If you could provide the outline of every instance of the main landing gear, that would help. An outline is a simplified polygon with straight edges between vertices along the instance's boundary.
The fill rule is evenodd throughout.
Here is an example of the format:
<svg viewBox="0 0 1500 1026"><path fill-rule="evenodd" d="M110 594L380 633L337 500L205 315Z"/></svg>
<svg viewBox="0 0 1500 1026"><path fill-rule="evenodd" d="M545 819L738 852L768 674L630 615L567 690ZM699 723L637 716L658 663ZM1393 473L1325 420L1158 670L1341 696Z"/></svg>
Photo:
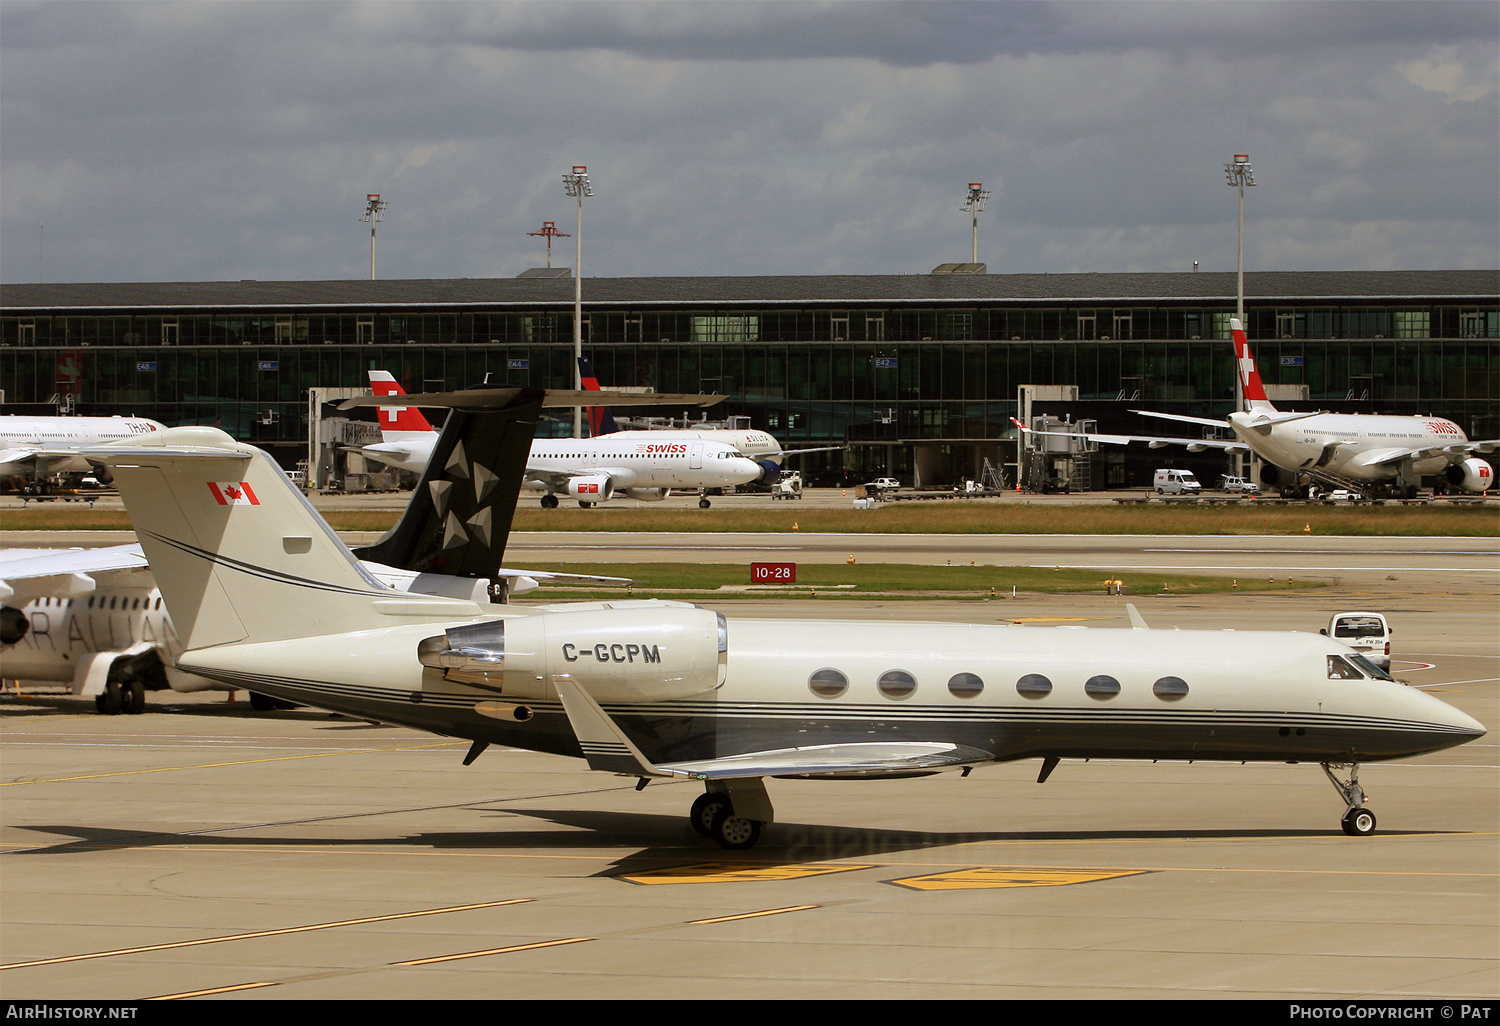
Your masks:
<svg viewBox="0 0 1500 1026"><path fill-rule="evenodd" d="M1364 807L1367 798L1357 779L1358 764L1349 764L1350 775L1348 781L1341 781L1332 771L1345 768L1345 764L1321 763L1323 770L1348 807L1341 821L1343 831L1350 836L1367 836L1375 832L1376 818L1373 813Z"/></svg>
<svg viewBox="0 0 1500 1026"><path fill-rule="evenodd" d="M760 838L763 825L762 821L735 814L728 793L710 791L700 796L693 803L689 815L692 828L702 836L712 839L723 848L733 850L745 850L754 846Z"/></svg>

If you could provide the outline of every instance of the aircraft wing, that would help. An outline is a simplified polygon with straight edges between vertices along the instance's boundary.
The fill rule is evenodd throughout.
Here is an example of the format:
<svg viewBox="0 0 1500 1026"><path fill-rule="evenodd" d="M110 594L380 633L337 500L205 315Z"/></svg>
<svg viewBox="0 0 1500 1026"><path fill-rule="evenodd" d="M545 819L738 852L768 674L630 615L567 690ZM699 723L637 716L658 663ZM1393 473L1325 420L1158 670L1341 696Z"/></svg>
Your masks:
<svg viewBox="0 0 1500 1026"><path fill-rule="evenodd" d="M636 775L698 779L728 779L773 776L868 776L901 775L990 762L993 754L948 742L863 742L768 750L716 759L657 764L650 763L589 693L569 676L553 676L552 681L591 769Z"/></svg>
<svg viewBox="0 0 1500 1026"><path fill-rule="evenodd" d="M1130 412L1144 416L1160 418L1218 428L1229 428L1228 421L1195 417L1191 416L1143 410L1131 410Z"/></svg>
<svg viewBox="0 0 1500 1026"><path fill-rule="evenodd" d="M0 450L0 473L16 473L29 470L41 461L45 461L47 473L87 472L93 469L94 464L78 455L76 449L11 447Z"/></svg>
<svg viewBox="0 0 1500 1026"><path fill-rule="evenodd" d="M555 490L566 490L568 480L580 477L618 477L628 474L627 469L615 467L591 467L574 470L562 469L553 469L543 470L527 466L524 479L542 483Z"/></svg>
<svg viewBox="0 0 1500 1026"><path fill-rule="evenodd" d="M96 576L103 573L140 572L148 569L147 562L138 543L96 549L38 550L12 549L0 553L0 599L22 596L28 599L38 597L71 597L88 594L96 588Z"/></svg>
<svg viewBox="0 0 1500 1026"><path fill-rule="evenodd" d="M812 448L794 449L790 450L782 449L772 452L757 453L753 458L778 456L783 457L791 455L829 451L836 451L846 449L848 445L837 445Z"/></svg>
<svg viewBox="0 0 1500 1026"><path fill-rule="evenodd" d="M338 408L347 409L364 406L383 407L419 407L465 409L492 409L508 405L520 395L522 388L489 386L446 393L420 393L396 395L355 397L340 402ZM541 406L548 407L596 406L603 402L619 406L711 406L723 401L727 395L688 393L625 393L605 391L547 389L541 397Z"/></svg>
<svg viewBox="0 0 1500 1026"><path fill-rule="evenodd" d="M1191 452L1198 452L1207 449L1216 449L1235 454L1251 452L1249 446L1238 440L1197 439L1177 437L1142 436L1076 432L1039 432L1024 426L1012 417L1012 421L1023 434L1055 437L1082 438L1108 444L1128 444L1142 441L1152 448L1159 448L1169 445L1183 445ZM1205 422L1221 426L1218 422Z"/></svg>

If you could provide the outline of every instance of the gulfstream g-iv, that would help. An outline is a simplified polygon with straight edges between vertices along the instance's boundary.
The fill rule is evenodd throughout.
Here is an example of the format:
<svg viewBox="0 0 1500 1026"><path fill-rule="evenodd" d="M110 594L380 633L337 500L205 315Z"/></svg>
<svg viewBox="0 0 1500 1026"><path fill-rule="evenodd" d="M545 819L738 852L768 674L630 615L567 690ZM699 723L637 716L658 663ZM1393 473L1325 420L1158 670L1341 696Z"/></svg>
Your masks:
<svg viewBox="0 0 1500 1026"><path fill-rule="evenodd" d="M1483 736L1484 726L1436 698L1397 682L1343 645L1314 634L1055 628L1009 625L795 621L733 617L679 602L633 601L497 607L460 599L396 593L375 581L263 452L244 444L221 447L136 444L92 451L110 465L184 645L180 668L282 699L470 741L466 765L495 744L584 759L590 768L641 779L692 779L704 786L688 813L692 826L724 847L750 848L775 816L766 780L781 777L868 778L922 775L1024 759L1039 759L1043 782L1064 759L1099 758L1320 762L1343 802L1345 832L1368 835L1376 825L1358 778L1359 764L1436 752ZM219 504L214 495L225 486L248 485L259 504ZM484 487L481 475L469 473L446 494ZM1247 639L1260 655L1244 660Z"/></svg>

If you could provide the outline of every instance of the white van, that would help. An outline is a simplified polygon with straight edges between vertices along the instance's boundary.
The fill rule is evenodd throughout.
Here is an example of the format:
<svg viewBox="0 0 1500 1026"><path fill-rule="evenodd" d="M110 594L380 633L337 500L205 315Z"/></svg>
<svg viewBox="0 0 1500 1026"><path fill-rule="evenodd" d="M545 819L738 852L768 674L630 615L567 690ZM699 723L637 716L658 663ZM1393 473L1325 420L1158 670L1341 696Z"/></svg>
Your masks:
<svg viewBox="0 0 1500 1026"><path fill-rule="evenodd" d="M1157 469L1154 474L1153 487L1158 494L1200 494L1202 490L1201 485L1191 471L1173 469Z"/></svg>
<svg viewBox="0 0 1500 1026"><path fill-rule="evenodd" d="M1389 671L1391 662L1390 647L1391 630L1386 619L1381 613L1365 611L1340 612L1332 616L1328 627L1319 632L1353 649L1382 669Z"/></svg>

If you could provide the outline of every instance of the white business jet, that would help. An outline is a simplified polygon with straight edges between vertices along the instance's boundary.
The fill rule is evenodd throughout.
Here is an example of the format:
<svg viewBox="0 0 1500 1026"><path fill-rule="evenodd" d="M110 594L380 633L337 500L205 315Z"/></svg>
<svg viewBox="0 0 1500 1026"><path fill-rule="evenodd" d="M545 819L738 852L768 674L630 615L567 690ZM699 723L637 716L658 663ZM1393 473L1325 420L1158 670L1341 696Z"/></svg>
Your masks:
<svg viewBox="0 0 1500 1026"><path fill-rule="evenodd" d="M93 698L100 713L142 713L147 690L238 690L232 686L177 669L182 646L139 543L87 550L48 551L21 549L0 551L0 664L7 679L69 683L73 694ZM501 566L519 486L518 472L499 481L485 467L524 461L543 395L531 395L532 406L455 411L436 438L435 459L396 526L385 538L355 551L372 577L397 592L458 596L488 605L549 583L627 585L628 579L545 571L505 569ZM233 445L231 437L213 428L175 428L145 436L164 444ZM261 499L252 486L239 482L216 483L215 502L255 507ZM277 707L277 701L252 690L251 705L259 710Z"/></svg>
<svg viewBox="0 0 1500 1026"><path fill-rule="evenodd" d="M701 438L688 432L637 432L631 437L609 435L585 439L534 439L525 468L524 488L544 492L540 501L543 508L556 508L562 495L577 500L581 506L593 506L618 493L637 500L660 501L673 489L699 490L745 484L764 478L766 469L723 440ZM358 448L362 454L397 467L418 472L427 466L436 433L416 406L432 404L429 396L407 396L411 405L399 404L405 393L389 372L369 371L373 393L389 401L379 407L383 442ZM643 405L694 403L724 398L684 395L620 395L606 392L610 402ZM699 507L710 507L707 496L699 498ZM361 400L349 400L341 406L361 405Z"/></svg>
<svg viewBox="0 0 1500 1026"><path fill-rule="evenodd" d="M1216 448L1231 453L1253 453L1263 461L1262 483L1291 495L1303 478L1367 494L1378 488L1398 497L1415 497L1422 475L1442 475L1449 488L1481 493L1493 487L1493 467L1475 454L1495 452L1500 446L1500 439L1471 441L1459 426L1446 418L1279 411L1268 398L1239 319L1230 320L1237 367L1246 408L1223 421L1142 410L1132 411L1143 415L1234 431L1235 440L1100 434L1086 434L1089 439L1114 444L1145 442L1153 447L1184 445L1190 452Z"/></svg>
<svg viewBox="0 0 1500 1026"><path fill-rule="evenodd" d="M379 584L309 507L267 454L248 445L137 445L92 450L111 467L184 645L182 669L286 700L471 741L466 765L492 744L586 759L591 768L641 779L698 779L706 789L690 810L691 825L726 848L749 848L774 818L766 777L851 778L909 776L1035 757L1044 782L1063 758L1320 762L1345 806L1343 830L1361 836L1376 828L1358 777L1358 764L1436 752L1483 736L1482 724L1425 692L1404 686L1343 645L1315 634L730 618L686 603L634 600L491 609L463 599L395 593ZM226 483L258 495L257 505L218 503ZM494 473L520 476L520 461Z"/></svg>

